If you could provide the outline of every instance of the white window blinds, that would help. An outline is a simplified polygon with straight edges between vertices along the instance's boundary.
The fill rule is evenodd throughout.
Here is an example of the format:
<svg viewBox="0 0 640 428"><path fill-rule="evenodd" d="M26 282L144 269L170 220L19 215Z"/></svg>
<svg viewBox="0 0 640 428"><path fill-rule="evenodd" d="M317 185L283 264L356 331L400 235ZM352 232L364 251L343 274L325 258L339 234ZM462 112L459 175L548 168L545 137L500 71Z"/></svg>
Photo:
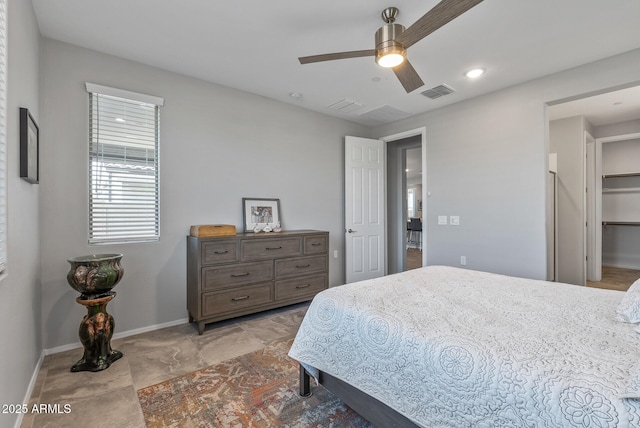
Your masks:
<svg viewBox="0 0 640 428"><path fill-rule="evenodd" d="M6 1L0 0L0 274L6 270L7 250L7 214L6 210L7 204L7 193L6 189L7 185L6 155L7 135L6 130L7 123L6 106L7 46L6 42L7 38L6 30L7 26Z"/></svg>
<svg viewBox="0 0 640 428"><path fill-rule="evenodd" d="M159 110L164 101L160 98L87 83L90 101L89 130L89 244L155 241L159 239Z"/></svg>

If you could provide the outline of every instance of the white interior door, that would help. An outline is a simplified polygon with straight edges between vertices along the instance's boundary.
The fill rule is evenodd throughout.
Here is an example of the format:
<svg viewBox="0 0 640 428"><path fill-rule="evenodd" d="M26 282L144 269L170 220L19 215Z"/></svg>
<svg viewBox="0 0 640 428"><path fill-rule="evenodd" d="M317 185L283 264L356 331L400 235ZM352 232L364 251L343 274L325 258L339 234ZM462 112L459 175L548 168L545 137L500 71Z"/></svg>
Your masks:
<svg viewBox="0 0 640 428"><path fill-rule="evenodd" d="M347 136L345 140L345 239L346 279L347 283L383 276L385 272L385 202L384 194L385 170L384 141L378 140Z"/></svg>

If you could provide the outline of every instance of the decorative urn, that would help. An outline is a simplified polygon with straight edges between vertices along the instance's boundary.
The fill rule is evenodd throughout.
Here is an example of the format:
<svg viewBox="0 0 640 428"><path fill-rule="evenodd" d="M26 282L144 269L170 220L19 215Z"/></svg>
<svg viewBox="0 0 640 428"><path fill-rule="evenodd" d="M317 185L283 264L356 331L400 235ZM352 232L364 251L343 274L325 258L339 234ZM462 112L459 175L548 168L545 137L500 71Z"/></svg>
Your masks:
<svg viewBox="0 0 640 428"><path fill-rule="evenodd" d="M123 254L98 254L81 256L68 259L71 267L67 275L67 279L70 286L81 293L81 299L86 300L94 299L108 295L110 292L118 283L122 279L124 271L120 263Z"/></svg>
<svg viewBox="0 0 640 428"><path fill-rule="evenodd" d="M83 357L71 367L71 372L88 371L96 372L106 369L115 361L123 356L122 352L112 349L110 341L113 335L115 324L113 316L108 313L106 309L107 304L116 296L116 292L112 290L122 278L124 271L120 263L123 254L100 254L80 256L68 259L71 267L67 275L68 284L82 294L75 301L87 308L87 312L80 324L78 332L80 340L84 347Z"/></svg>

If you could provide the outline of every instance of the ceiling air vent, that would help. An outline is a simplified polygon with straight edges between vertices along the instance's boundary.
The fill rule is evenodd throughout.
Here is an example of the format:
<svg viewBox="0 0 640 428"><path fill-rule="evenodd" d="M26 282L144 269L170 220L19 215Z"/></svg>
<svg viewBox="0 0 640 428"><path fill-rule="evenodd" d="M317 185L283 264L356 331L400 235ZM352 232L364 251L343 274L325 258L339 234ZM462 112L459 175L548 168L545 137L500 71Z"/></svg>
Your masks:
<svg viewBox="0 0 640 428"><path fill-rule="evenodd" d="M364 104L348 99L343 99L328 106L328 108L346 113L354 111L363 107Z"/></svg>
<svg viewBox="0 0 640 428"><path fill-rule="evenodd" d="M431 99L436 99L446 95L448 95L454 92L454 89L450 87L445 84L442 84L422 92L423 95Z"/></svg>
<svg viewBox="0 0 640 428"><path fill-rule="evenodd" d="M359 118L363 120L367 124L374 126L391 122L410 116L410 113L402 111L386 104L368 111L359 115Z"/></svg>

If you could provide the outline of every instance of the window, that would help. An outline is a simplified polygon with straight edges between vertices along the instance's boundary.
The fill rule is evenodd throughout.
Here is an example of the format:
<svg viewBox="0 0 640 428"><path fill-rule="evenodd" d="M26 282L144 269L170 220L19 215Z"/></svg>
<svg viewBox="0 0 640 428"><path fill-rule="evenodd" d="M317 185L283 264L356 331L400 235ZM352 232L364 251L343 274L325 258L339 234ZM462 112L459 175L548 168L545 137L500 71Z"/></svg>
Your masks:
<svg viewBox="0 0 640 428"><path fill-rule="evenodd" d="M7 17L5 0L0 0L0 273L4 272L6 268L7 250L7 215L6 211L7 203L7 194L6 190L7 182L6 157L6 149L7 137L6 128L7 124L6 105L6 76L7 72L6 68L7 60L6 30L7 26L6 23Z"/></svg>
<svg viewBox="0 0 640 428"><path fill-rule="evenodd" d="M412 188L407 190L407 199L408 217L411 218L416 216L415 211L415 190Z"/></svg>
<svg viewBox="0 0 640 428"><path fill-rule="evenodd" d="M86 83L89 97L89 244L155 241L159 239L159 109L163 104L162 98Z"/></svg>

